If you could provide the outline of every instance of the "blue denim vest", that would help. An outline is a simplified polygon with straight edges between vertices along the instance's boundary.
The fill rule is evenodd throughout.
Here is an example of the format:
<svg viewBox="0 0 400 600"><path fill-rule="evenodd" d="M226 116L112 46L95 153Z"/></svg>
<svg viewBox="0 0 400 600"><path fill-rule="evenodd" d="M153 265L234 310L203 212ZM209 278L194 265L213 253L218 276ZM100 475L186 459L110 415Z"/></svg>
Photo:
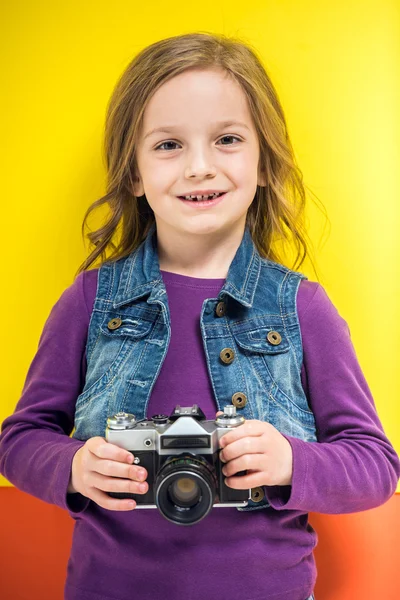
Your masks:
<svg viewBox="0 0 400 600"><path fill-rule="evenodd" d="M208 370L219 411L233 402L245 419L255 419L269 422L282 433L308 441L316 441L316 425L301 384L302 344L296 305L296 296L300 282L305 276L260 256L247 228L229 269L226 280L218 296L204 301L200 317L200 323ZM90 320L86 347L87 367L86 379L82 392L77 399L73 437L81 440L105 435L107 417L121 411L132 413L139 419L147 418L147 408L152 389L167 352L171 334L169 310L166 291L160 271L157 251L156 228L154 223L141 245L128 256L111 263L103 263L99 269L97 293ZM216 305L222 301L227 308L223 316L216 315ZM228 365L221 355L222 349L227 349L232 363ZM109 327L111 321L118 324L116 328ZM257 508L268 505L265 500Z"/></svg>

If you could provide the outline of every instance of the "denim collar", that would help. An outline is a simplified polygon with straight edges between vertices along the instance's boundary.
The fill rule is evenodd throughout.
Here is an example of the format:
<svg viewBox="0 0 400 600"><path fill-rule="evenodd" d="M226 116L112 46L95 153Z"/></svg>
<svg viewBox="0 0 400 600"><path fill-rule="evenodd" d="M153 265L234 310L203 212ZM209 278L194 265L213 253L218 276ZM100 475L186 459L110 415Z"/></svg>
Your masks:
<svg viewBox="0 0 400 600"><path fill-rule="evenodd" d="M154 222L150 228L145 239L136 250L124 259L117 292L113 302L114 309L150 293L152 300L159 298L165 294L165 287L160 270L156 242L156 223ZM261 258L254 244L249 230L246 225L243 237L229 268L226 280L219 295L227 294L246 307L252 307L254 297L261 269Z"/></svg>

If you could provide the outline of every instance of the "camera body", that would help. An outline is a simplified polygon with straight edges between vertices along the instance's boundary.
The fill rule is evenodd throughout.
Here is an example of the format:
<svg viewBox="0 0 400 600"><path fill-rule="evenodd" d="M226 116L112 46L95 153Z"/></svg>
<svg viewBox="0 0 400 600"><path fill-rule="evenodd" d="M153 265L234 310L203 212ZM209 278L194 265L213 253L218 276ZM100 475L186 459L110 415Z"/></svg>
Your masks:
<svg viewBox="0 0 400 600"><path fill-rule="evenodd" d="M219 443L224 434L244 423L245 419L237 414L235 406L225 406L224 413L213 420L207 420L202 410L196 404L191 407L182 407L178 404L170 415L154 415L151 419L137 421L134 415L127 413L119 413L107 419L106 440L131 452L134 457L134 463L144 467L148 473L147 481L149 488L147 494L140 494L109 492L110 496L118 498L133 498L137 504L136 509L145 508L157 508L164 517L172 522L182 525L191 525L203 519L213 507L245 507L251 496L251 489L239 490L227 487L224 482L223 465L219 457L220 450ZM241 471L235 475L245 475L248 471Z"/></svg>

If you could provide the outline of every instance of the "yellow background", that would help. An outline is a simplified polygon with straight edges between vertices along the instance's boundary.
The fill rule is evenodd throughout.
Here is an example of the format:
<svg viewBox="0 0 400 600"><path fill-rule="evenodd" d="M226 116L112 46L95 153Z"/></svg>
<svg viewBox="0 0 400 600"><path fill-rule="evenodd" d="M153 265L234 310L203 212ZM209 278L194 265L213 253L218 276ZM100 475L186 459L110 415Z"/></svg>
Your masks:
<svg viewBox="0 0 400 600"><path fill-rule="evenodd" d="M331 227L324 230L324 218L310 202L309 215L310 231L316 247L320 282L349 325L358 357L371 389L385 432L400 453L399 406L400 288L398 266L400 255L399 229L400 99L400 6L397 0L306 1L204 0L200 3L173 1L59 2L18 0L3 6L0 20L2 67L1 117L2 227L6 257L2 265L2 334L1 341L2 389L0 421L12 412L18 400L44 324L54 303L72 282L77 267L88 254L81 238L81 221L88 206L105 192L101 145L106 105L118 77L139 49L162 38L193 31L207 31L239 36L257 48L275 85L284 108L294 149L307 186L326 205ZM309 264L300 270L315 280Z"/></svg>

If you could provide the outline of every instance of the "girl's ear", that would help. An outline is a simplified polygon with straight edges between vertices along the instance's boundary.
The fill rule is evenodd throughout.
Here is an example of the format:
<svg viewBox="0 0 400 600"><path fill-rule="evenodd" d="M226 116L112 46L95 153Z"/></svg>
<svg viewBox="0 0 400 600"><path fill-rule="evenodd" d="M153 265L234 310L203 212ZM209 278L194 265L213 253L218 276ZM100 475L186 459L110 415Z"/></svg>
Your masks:
<svg viewBox="0 0 400 600"><path fill-rule="evenodd" d="M259 163L258 166L258 172L257 185L261 187L265 187L268 185L267 178L267 177Z"/></svg>
<svg viewBox="0 0 400 600"><path fill-rule="evenodd" d="M257 183L258 186L262 187L266 187L267 185L267 183L266 176L260 173L259 172Z"/></svg>
<svg viewBox="0 0 400 600"><path fill-rule="evenodd" d="M134 176L133 179L133 194L137 197L143 196L145 192L144 193L144 188L141 180L140 177Z"/></svg>

